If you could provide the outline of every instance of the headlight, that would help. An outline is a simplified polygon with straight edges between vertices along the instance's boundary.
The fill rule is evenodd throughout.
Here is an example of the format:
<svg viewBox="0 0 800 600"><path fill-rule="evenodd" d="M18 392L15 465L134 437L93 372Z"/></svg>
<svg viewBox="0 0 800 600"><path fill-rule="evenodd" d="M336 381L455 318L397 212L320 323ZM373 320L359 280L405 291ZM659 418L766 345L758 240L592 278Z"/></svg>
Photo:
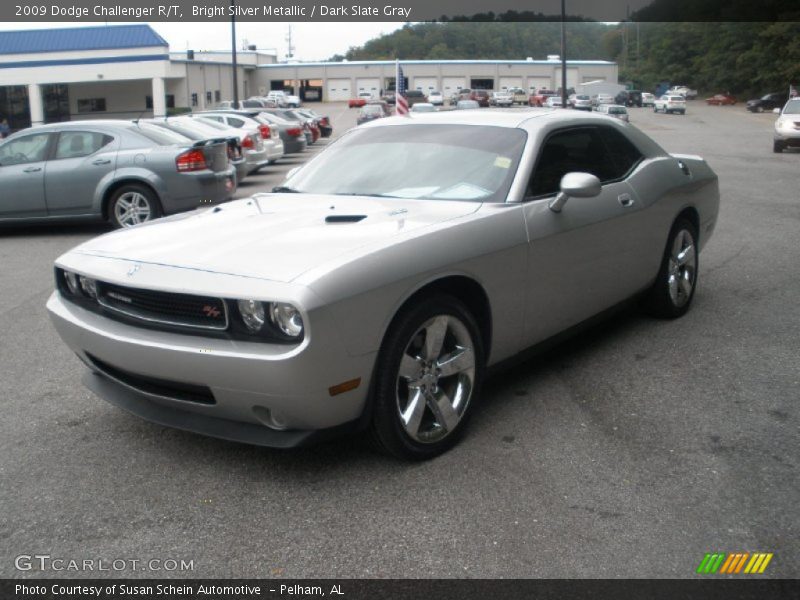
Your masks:
<svg viewBox="0 0 800 600"><path fill-rule="evenodd" d="M68 286L70 293L74 295L80 295L80 287L78 277L75 273L68 271L64 271L64 276Z"/></svg>
<svg viewBox="0 0 800 600"><path fill-rule="evenodd" d="M263 302L253 300L238 300L238 306L239 312L245 325L249 332L254 333L260 332L265 322L265 311Z"/></svg>
<svg viewBox="0 0 800 600"><path fill-rule="evenodd" d="M293 305L284 303L270 303L270 318L273 324L284 334L293 338L297 338L303 334L304 324L301 316L299 312Z"/></svg>
<svg viewBox="0 0 800 600"><path fill-rule="evenodd" d="M92 279L82 276L80 276L79 279L80 285L84 293L89 297L96 300L97 298L97 290L96 281Z"/></svg>

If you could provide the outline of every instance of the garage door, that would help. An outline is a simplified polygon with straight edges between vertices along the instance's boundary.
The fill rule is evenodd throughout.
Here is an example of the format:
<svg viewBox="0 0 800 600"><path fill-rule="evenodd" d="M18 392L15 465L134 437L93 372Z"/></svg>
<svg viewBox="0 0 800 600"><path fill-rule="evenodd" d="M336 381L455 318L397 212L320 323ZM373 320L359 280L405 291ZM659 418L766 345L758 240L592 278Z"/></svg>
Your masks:
<svg viewBox="0 0 800 600"><path fill-rule="evenodd" d="M442 80L442 90L441 90L445 97L449 97L456 93L459 90L467 87L465 77L443 77Z"/></svg>
<svg viewBox="0 0 800 600"><path fill-rule="evenodd" d="M567 68L567 88L573 88L579 84L578 72L578 68ZM561 69L557 67L556 72L556 88L561 88Z"/></svg>
<svg viewBox="0 0 800 600"><path fill-rule="evenodd" d="M326 92L327 101L345 101L356 95L351 91L351 83L349 79L328 79Z"/></svg>
<svg viewBox="0 0 800 600"><path fill-rule="evenodd" d="M380 86L380 78L361 78L356 80L357 91L356 95L360 95L362 93L369 92L373 98L378 99L381 91Z"/></svg>
<svg viewBox="0 0 800 600"><path fill-rule="evenodd" d="M518 88L522 87L522 77L499 77L499 89L504 90L511 88Z"/></svg>
<svg viewBox="0 0 800 600"><path fill-rule="evenodd" d="M433 91L438 91L438 79L435 77L414 77L414 87L415 89L423 91L426 95Z"/></svg>
<svg viewBox="0 0 800 600"><path fill-rule="evenodd" d="M550 89L551 83L551 77L537 76L539 77L528 77L528 87L529 91L536 92L541 89Z"/></svg>

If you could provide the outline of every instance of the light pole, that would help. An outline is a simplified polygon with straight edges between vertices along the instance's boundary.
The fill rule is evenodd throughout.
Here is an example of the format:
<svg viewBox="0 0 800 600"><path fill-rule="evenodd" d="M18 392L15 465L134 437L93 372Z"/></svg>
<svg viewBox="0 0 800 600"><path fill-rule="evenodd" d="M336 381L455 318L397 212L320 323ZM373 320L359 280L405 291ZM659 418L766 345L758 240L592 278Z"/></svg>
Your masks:
<svg viewBox="0 0 800 600"><path fill-rule="evenodd" d="M233 72L232 76L233 90L233 95L234 107L238 108L239 97L238 92L238 76L237 57L236 38L235 5L235 0L230 0L231 12L231 33L232 55L232 60Z"/></svg>
<svg viewBox="0 0 800 600"><path fill-rule="evenodd" d="M561 0L561 61L562 71L561 84L562 108L566 108L567 104L567 70L566 47L566 32L565 28L566 22L565 0Z"/></svg>

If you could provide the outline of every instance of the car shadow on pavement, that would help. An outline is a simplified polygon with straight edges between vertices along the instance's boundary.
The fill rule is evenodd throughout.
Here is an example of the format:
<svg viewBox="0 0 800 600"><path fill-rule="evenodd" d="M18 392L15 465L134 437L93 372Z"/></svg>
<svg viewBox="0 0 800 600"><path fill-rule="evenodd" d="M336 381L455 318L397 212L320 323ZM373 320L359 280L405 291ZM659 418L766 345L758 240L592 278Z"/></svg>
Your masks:
<svg viewBox="0 0 800 600"><path fill-rule="evenodd" d="M9 237L59 236L76 236L99 235L113 231L113 227L109 224L105 222L96 221L94 222L72 223L61 223L57 224L49 223L39 223L33 224L27 223L23 225L9 224L0 224L0 238Z"/></svg>

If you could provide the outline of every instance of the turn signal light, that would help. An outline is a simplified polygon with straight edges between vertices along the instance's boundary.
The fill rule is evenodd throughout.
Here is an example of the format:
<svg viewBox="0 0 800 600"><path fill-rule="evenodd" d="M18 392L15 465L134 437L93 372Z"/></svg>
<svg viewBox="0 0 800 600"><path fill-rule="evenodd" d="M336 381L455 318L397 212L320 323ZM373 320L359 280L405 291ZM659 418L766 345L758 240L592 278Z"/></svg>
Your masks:
<svg viewBox="0 0 800 600"><path fill-rule="evenodd" d="M356 389L361 384L361 378L357 378L333 386L329 388L329 392L330 396L334 396L349 391Z"/></svg>

